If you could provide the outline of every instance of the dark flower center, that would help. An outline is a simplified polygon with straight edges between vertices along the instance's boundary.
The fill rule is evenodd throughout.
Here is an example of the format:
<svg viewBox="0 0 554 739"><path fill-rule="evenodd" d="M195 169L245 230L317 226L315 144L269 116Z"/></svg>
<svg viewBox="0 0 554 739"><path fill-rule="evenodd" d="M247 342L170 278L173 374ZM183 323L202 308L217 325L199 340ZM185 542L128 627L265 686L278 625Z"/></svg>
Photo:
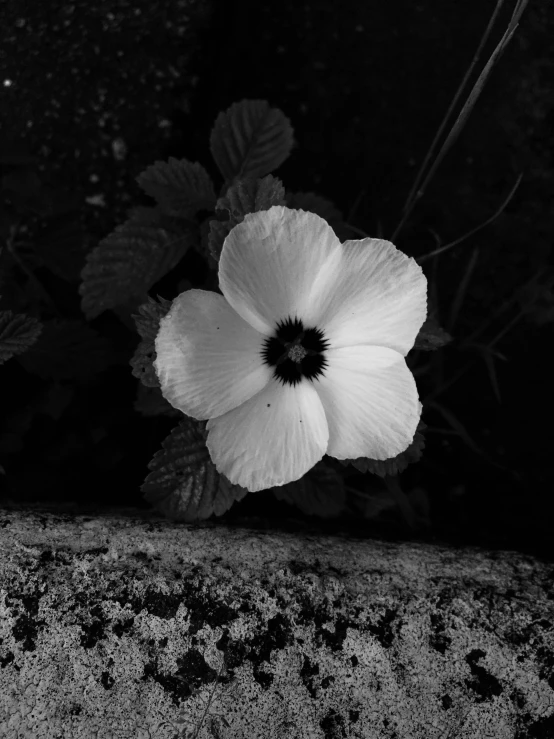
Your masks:
<svg viewBox="0 0 554 739"><path fill-rule="evenodd" d="M328 342L324 338L323 332L316 328L304 328L303 323L297 318L293 319L289 317L284 321L279 322L274 335L266 340L262 351L262 355L265 362L274 369L274 376L284 384L288 383L294 386L300 382L302 378L313 379L322 374L327 365L324 352L328 347Z"/></svg>

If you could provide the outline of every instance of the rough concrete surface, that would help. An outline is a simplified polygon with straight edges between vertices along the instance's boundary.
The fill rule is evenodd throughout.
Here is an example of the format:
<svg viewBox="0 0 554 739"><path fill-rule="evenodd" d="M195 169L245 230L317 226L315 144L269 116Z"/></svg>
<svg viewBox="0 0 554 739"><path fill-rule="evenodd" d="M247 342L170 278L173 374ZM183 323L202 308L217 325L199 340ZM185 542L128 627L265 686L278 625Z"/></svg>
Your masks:
<svg viewBox="0 0 554 739"><path fill-rule="evenodd" d="M0 510L0 735L3 739L32 738L165 739L188 736L199 723L202 739L261 738L465 739L483 737L498 739L554 736L554 566L521 554L329 536L207 524L199 526L174 524L149 513L118 511L94 515L13 509Z"/></svg>

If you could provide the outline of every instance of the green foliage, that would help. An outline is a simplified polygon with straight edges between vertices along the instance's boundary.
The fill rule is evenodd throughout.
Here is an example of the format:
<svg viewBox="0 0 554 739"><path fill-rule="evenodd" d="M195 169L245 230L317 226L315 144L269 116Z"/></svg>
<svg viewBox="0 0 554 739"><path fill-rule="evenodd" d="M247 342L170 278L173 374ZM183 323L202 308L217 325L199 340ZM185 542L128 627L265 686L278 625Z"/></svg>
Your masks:
<svg viewBox="0 0 554 739"><path fill-rule="evenodd" d="M226 194L217 201L216 212L223 220L217 218L210 221L210 229L208 237L208 246L209 252L213 259L218 263L225 238L232 229L239 223L243 221L246 214L266 210L275 205L285 205L285 192L280 180L269 175L261 179L250 179L239 180L230 187Z"/></svg>
<svg viewBox="0 0 554 739"><path fill-rule="evenodd" d="M181 234L153 224L147 225L140 218L135 217L118 227L87 256L87 263L82 272L83 281L79 290L82 297L82 309L88 319L96 317L105 310L124 304L137 296L145 295L154 284L176 266L197 237L196 230L184 227Z"/></svg>
<svg viewBox="0 0 554 739"><path fill-rule="evenodd" d="M205 428L206 423L185 417L172 431L162 444L163 449L157 452L148 466L151 471L142 487L145 499L166 516L174 520L191 522L207 518L214 514L219 516L231 507L234 502L242 499L249 492L241 487L230 483L224 476L219 474L211 460L205 442L206 435Z"/></svg>
<svg viewBox="0 0 554 739"><path fill-rule="evenodd" d="M0 365L12 357L28 350L37 340L42 330L42 325L37 319L21 314L15 314L10 310L0 311Z"/></svg>
<svg viewBox="0 0 554 739"><path fill-rule="evenodd" d="M386 476L394 476L405 470L410 463L416 462L421 458L425 444L425 440L422 432L426 429L426 425L421 419L412 442L405 451L395 457L381 461L363 457L352 459L339 460L340 464L354 466L357 470L363 473L369 472L383 478Z"/></svg>
<svg viewBox="0 0 554 739"><path fill-rule="evenodd" d="M343 479L335 469L322 460L300 479L282 486L272 488L273 493L276 498L296 506L305 513L323 518L333 518L338 516L344 508L345 502L345 488Z"/></svg>
<svg viewBox="0 0 554 739"><path fill-rule="evenodd" d="M155 339L158 332L161 318L166 315L170 308L172 302L158 296L159 303L149 296L146 303L138 307L139 315L133 315L138 332L142 338L130 362L133 376L137 377L143 385L149 388L159 387L159 381L152 363L155 358Z"/></svg>
<svg viewBox="0 0 554 739"><path fill-rule="evenodd" d="M179 160L171 156L167 162L157 161L137 177L137 182L145 192L156 200L163 213L180 218L190 219L200 210L212 210L215 205L216 197L214 187L210 177L202 165L197 162L192 163L184 159Z"/></svg>
<svg viewBox="0 0 554 739"><path fill-rule="evenodd" d="M293 144L293 130L289 120L279 109L271 108L266 100L242 100L218 115L210 137L210 151L220 171L228 184L237 179L263 177L281 165L290 154Z"/></svg>

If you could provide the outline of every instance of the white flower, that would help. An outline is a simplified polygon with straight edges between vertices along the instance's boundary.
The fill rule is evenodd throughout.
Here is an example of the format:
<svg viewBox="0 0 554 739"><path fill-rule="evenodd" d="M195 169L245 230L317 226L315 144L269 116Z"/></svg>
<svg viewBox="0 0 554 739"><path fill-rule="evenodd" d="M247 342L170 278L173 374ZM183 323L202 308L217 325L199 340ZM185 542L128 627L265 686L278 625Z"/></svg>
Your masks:
<svg viewBox="0 0 554 739"><path fill-rule="evenodd" d="M421 413L416 384L404 358L413 345L427 312L427 281L419 265L387 241L369 238L341 243L327 222L315 214L274 205L271 209L250 214L226 236L219 263L219 285L223 294L195 289L180 293L163 319L155 343L157 357L154 364L164 397L175 407L197 420L207 420L207 447L218 472L252 492L298 480L326 454L339 459L365 457L382 460L399 455L412 442Z"/></svg>

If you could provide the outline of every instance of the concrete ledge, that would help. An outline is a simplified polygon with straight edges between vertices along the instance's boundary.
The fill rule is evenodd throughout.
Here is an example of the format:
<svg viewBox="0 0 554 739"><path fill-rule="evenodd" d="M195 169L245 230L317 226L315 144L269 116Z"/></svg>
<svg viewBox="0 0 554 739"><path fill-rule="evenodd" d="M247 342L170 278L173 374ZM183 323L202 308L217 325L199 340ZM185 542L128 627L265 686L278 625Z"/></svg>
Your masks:
<svg viewBox="0 0 554 739"><path fill-rule="evenodd" d="M196 735L206 739L338 738L389 739L500 739L554 736L554 566L514 552L490 552L425 545L229 527L209 523L199 527L171 523L148 513L122 511L87 516L13 509L0 511L0 738L166 739Z"/></svg>

